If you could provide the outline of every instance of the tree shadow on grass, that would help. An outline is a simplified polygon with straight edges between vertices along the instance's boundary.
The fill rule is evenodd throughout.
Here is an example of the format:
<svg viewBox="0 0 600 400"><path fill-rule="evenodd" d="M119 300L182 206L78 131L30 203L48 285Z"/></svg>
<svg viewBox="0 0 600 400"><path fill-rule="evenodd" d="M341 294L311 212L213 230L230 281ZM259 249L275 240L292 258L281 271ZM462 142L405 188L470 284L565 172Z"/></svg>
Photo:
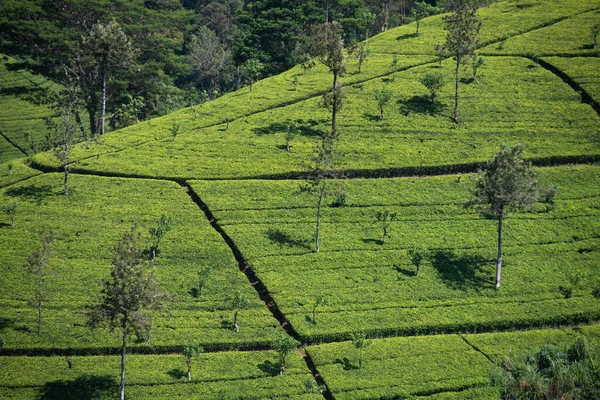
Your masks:
<svg viewBox="0 0 600 400"><path fill-rule="evenodd" d="M360 240L363 241L361 242L368 244L376 244L381 246L385 243L380 239L366 238L364 238Z"/></svg>
<svg viewBox="0 0 600 400"><path fill-rule="evenodd" d="M105 375L101 376L95 375L83 375L71 381L59 381L49 382L44 385L42 389L41 400L56 400L75 399L82 400L111 399L116 398L119 390L119 386L113 377Z"/></svg>
<svg viewBox="0 0 600 400"><path fill-rule="evenodd" d="M485 265L490 263L490 261L478 255L457 255L449 251L437 251L431 255L431 262L433 267L437 270L440 277L445 284L452 289L465 290L469 289L479 291L494 286L490 279L485 279L480 276L480 271Z"/></svg>
<svg viewBox="0 0 600 400"><path fill-rule="evenodd" d="M8 189L5 193L7 196L14 197L26 200L30 200L35 201L39 206L44 198L54 195L53 191L52 186L48 185L42 185L38 186L34 185Z"/></svg>
<svg viewBox="0 0 600 400"><path fill-rule="evenodd" d="M398 265L394 264L393 266L394 270L395 270L399 273L409 277L416 276L416 270L414 269L410 270L403 268Z"/></svg>
<svg viewBox="0 0 600 400"><path fill-rule="evenodd" d="M396 41L397 39L398 41L412 38L418 37L417 33L415 32L413 33L400 35L396 37Z"/></svg>
<svg viewBox="0 0 600 400"><path fill-rule="evenodd" d="M182 369L172 369L166 373L172 378L178 380L183 378L187 378L187 374L186 372L181 370Z"/></svg>
<svg viewBox="0 0 600 400"><path fill-rule="evenodd" d="M434 104L432 103L430 98L426 96L414 96L409 99L405 100L399 100L397 102L400 106L400 111L407 115L411 113L433 115L438 114L444 109L444 105L438 102Z"/></svg>
<svg viewBox="0 0 600 400"><path fill-rule="evenodd" d="M266 233L266 237L273 242L279 244L280 247L285 247L283 246L292 247L296 246L301 247L306 249L311 250L311 248L306 242L294 239L286 233L278 229L269 228Z"/></svg>
<svg viewBox="0 0 600 400"><path fill-rule="evenodd" d="M342 364L345 371L348 371L358 369L358 366L353 365L347 357L342 358L344 359L337 358L334 362L338 364Z"/></svg>
<svg viewBox="0 0 600 400"><path fill-rule="evenodd" d="M267 360L262 363L258 364L258 368L265 373L271 376L276 376L280 374L281 369L278 363L273 362L269 360Z"/></svg>
<svg viewBox="0 0 600 400"><path fill-rule="evenodd" d="M323 135L323 132L319 129L315 127L319 125L319 122L315 120L311 120L305 121L301 119L294 121L297 125L294 128L296 134L307 137L319 137ZM275 122L263 127L253 129L253 132L258 135L269 135L281 133L285 133L289 130L291 120L284 122Z"/></svg>

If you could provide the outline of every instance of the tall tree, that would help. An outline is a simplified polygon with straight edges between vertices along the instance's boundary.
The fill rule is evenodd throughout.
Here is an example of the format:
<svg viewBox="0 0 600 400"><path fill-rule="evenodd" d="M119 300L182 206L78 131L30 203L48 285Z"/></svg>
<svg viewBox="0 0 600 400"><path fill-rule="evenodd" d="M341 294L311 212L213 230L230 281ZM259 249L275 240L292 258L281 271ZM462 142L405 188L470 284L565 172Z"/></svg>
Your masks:
<svg viewBox="0 0 600 400"><path fill-rule="evenodd" d="M455 103L453 119L455 123L458 123L459 87L459 67L466 62L468 57L473 55L479 40L479 31L481 27L481 23L477 16L477 9L472 4L471 0L451 0L448 8L452 13L444 18L444 24L447 31L446 41L444 45L445 49L452 55L455 61Z"/></svg>
<svg viewBox="0 0 600 400"><path fill-rule="evenodd" d="M189 58L193 69L197 74L207 92L211 96L214 91L220 89L220 77L222 73L229 65L231 61L231 54L227 47L223 44L214 32L203 25L192 38L189 47Z"/></svg>
<svg viewBox="0 0 600 400"><path fill-rule="evenodd" d="M152 325L152 316L153 312L164 308L166 296L160 289L151 263L142 257L142 253L138 246L139 234L133 229L124 233L120 242L116 245L110 274L111 278L103 282L102 296L100 302L93 307L89 317L88 324L93 328L104 324L111 331L118 329L122 338L120 399L124 400L125 386L125 366L127 339L129 334L133 334L139 339L148 339Z"/></svg>
<svg viewBox="0 0 600 400"><path fill-rule="evenodd" d="M475 178L475 187L472 193L474 198L468 203L477 206L484 215L490 215L498 219L498 254L496 268L496 288L500 288L503 236L503 220L508 211L515 210L526 210L537 200L540 193L540 186L537 179L537 173L532 169L531 164L523 160L523 148L520 144L510 148L506 147L500 150L494 157Z"/></svg>
<svg viewBox="0 0 600 400"><path fill-rule="evenodd" d="M88 34L82 37L80 49L82 54L79 59L87 59L88 67L92 66L92 71L100 71L101 100L99 121L100 123L99 133L102 135L105 131L105 123L107 95L107 82L112 69L118 67L125 68L129 66L133 60L134 50L133 46L130 40L115 20L107 24L98 23L94 25ZM92 82L88 82L90 78L88 73L81 71L79 72L84 75L82 82L82 87L93 84ZM83 68L83 63L78 67ZM94 127L91 132L95 132Z"/></svg>
<svg viewBox="0 0 600 400"><path fill-rule="evenodd" d="M43 231L41 238L41 244L40 248L32 252L28 258L28 262L29 272L35 276L37 286L35 294L35 306L37 313L37 329L38 335L41 331L43 305L45 298L45 294L44 279L47 273L47 268L51 253L51 245L53 238L52 232L48 231Z"/></svg>

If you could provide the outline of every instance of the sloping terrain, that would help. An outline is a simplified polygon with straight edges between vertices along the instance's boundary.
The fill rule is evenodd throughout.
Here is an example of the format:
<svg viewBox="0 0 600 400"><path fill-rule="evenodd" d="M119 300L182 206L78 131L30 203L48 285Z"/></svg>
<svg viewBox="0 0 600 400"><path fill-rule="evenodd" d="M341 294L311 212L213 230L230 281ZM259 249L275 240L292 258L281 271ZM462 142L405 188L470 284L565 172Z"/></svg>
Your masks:
<svg viewBox="0 0 600 400"><path fill-rule="evenodd" d="M595 350L600 346L600 302L592 293L600 284L599 264L600 120L598 113L598 51L590 50L589 27L597 20L600 1L563 1L524 0L499 2L478 11L482 21L480 52L487 59L476 82L469 70L461 70L460 124L452 123L452 59L437 61L432 46L445 40L441 15L423 20L419 37L410 24L369 39L367 46L372 52L359 73L356 59L348 58L348 73L342 78L347 96L339 118L341 165L347 177L334 181L322 215L322 250L314 254L315 197L301 189L303 172L323 131L328 129L330 112L321 106L321 96L332 80L323 65L304 72L301 66L209 102L114 132L78 146L72 156L69 197L62 196L62 179L54 153L37 153L30 162L0 163L0 205L18 203L14 228L7 214L0 223L0 334L5 344L0 350L0 398L113 398L119 367L119 337L102 330L89 330L85 310L99 298L101 280L108 278L114 245L125 231L135 225L147 245L150 231L162 214L173 216L176 224L160 245L155 265L162 288L172 295L168 313L158 315L150 343L133 344L127 367L127 398L205 398L392 399L497 399L498 391L489 385L492 365L510 351L533 351L546 343L569 343L578 332L587 336ZM463 206L468 200L472 174L503 145L524 144L528 158L537 166L544 186L559 188L553 204L539 203L529 213L509 214L505 228L505 263L501 290L493 289L496 223ZM38 246L42 229L52 229L55 238L49 269L41 333L37 333L33 277L26 270L27 257ZM281 377L271 342L285 331L303 344ZM431 71L444 73L448 80L434 108L418 78ZM208 352L195 359L193 379L188 383L181 346L200 342ZM237 291L251 299L249 308L239 311L239 333L232 330L232 300ZM381 120L373 92L385 86L395 95ZM417 275L407 253L413 247L425 247L431 255ZM359 331L373 339L364 351L363 368L358 368L359 353L348 340ZM396 212L397 218L384 238L375 216L380 211ZM200 268L215 268L201 296L195 291ZM291 128L296 131L289 143L285 137Z"/></svg>

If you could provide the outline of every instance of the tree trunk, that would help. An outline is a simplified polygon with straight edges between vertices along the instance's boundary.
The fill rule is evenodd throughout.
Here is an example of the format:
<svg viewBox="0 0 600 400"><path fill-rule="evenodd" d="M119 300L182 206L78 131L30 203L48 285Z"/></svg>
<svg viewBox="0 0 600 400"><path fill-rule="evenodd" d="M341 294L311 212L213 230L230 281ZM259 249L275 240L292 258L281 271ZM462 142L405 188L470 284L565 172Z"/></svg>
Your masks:
<svg viewBox="0 0 600 400"><path fill-rule="evenodd" d="M333 140L335 138L336 134L337 127L336 123L337 107L337 72L332 75L334 76L333 85L333 95L332 116L332 135L331 139Z"/></svg>
<svg viewBox="0 0 600 400"><path fill-rule="evenodd" d="M191 361L190 359L187 363L187 374L188 380L191 380Z"/></svg>
<svg viewBox="0 0 600 400"><path fill-rule="evenodd" d="M234 314L233 326L237 334L238 332L239 334L239 327L237 323L238 311L236 310Z"/></svg>
<svg viewBox="0 0 600 400"><path fill-rule="evenodd" d="M417 20L416 23L416 36L419 36L419 28L420 20Z"/></svg>
<svg viewBox="0 0 600 400"><path fill-rule="evenodd" d="M382 107L380 107L381 120L384 120L384 108Z"/></svg>
<svg viewBox="0 0 600 400"><path fill-rule="evenodd" d="M152 261L155 261L156 254L157 248L157 246L151 246L151 253Z"/></svg>
<svg viewBox="0 0 600 400"><path fill-rule="evenodd" d="M498 255L496 269L496 282L495 286L497 290L500 286L501 275L502 255L502 240L503 218L503 208L500 208L498 218Z"/></svg>
<svg viewBox="0 0 600 400"><path fill-rule="evenodd" d="M120 399L123 400L125 399L125 366L126 348L127 332L126 327L123 331L123 340L121 352L121 371L120 394Z"/></svg>
<svg viewBox="0 0 600 400"><path fill-rule="evenodd" d="M68 163L65 163L63 167L64 171L64 177L63 181L64 191L64 195L67 196L69 195L68 190L68 183L69 167Z"/></svg>
<svg viewBox="0 0 600 400"><path fill-rule="evenodd" d="M106 101L106 90L108 62L107 56L103 60L102 83L102 106L100 126L100 134L103 135L105 131L105 123Z"/></svg>
<svg viewBox="0 0 600 400"><path fill-rule="evenodd" d="M37 329L38 335L39 335L41 331L42 315L42 311L43 291L43 281L42 277L43 271L41 264L39 267L40 268L38 278L38 283L39 285L37 297L37 309L38 313L37 318Z"/></svg>
<svg viewBox="0 0 600 400"><path fill-rule="evenodd" d="M456 57L455 79L455 101L454 114L453 119L455 123L458 123L458 113L459 91L459 70L461 58L458 54Z"/></svg>
<svg viewBox="0 0 600 400"><path fill-rule="evenodd" d="M322 202L324 197L326 184L325 177L321 177L322 181L319 188L317 208L316 228L315 241L316 246L315 251L317 254L319 251L319 236L320 226L321 212L321 208Z"/></svg>

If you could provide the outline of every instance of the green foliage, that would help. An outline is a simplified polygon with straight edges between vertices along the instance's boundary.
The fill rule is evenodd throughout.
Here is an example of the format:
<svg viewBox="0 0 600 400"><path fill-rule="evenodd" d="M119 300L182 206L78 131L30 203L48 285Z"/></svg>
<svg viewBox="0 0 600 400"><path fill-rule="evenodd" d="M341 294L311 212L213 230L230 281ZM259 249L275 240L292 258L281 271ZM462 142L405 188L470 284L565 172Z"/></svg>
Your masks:
<svg viewBox="0 0 600 400"><path fill-rule="evenodd" d="M392 223L397 220L397 215L394 211L386 210L384 211L377 211L375 214L375 222L379 225L382 230L382 237L381 242L382 246L385 242L385 239L389 237L389 234Z"/></svg>
<svg viewBox="0 0 600 400"><path fill-rule="evenodd" d="M371 55L371 51L369 49L368 50L364 44L361 44L356 46L356 47L352 49L353 56L357 59L358 65L358 71L357 71L360 75L362 65L369 57Z"/></svg>
<svg viewBox="0 0 600 400"><path fill-rule="evenodd" d="M374 93L374 97L377 102L381 117L381 120L384 120L384 106L392 99L393 95L393 94L392 90L387 88L388 87L383 87L379 89L376 89Z"/></svg>
<svg viewBox="0 0 600 400"><path fill-rule="evenodd" d="M419 36L419 27L420 23L423 18L443 12L443 8L436 7L429 4L424 1L416 1L413 6L411 12L416 24L416 35Z"/></svg>
<svg viewBox="0 0 600 400"><path fill-rule="evenodd" d="M46 279L48 263L52 252L51 247L53 239L53 235L51 231L44 231L41 236L41 244L40 248L33 251L27 259L29 272L33 275L36 282L36 288L33 302L37 312L37 330L38 336L41 332L42 314L43 306L47 297L46 289L44 283Z"/></svg>
<svg viewBox="0 0 600 400"><path fill-rule="evenodd" d="M251 303L249 298L239 292L236 292L231 303L231 309L234 310L233 327L236 333L239 333L239 327L237 322L238 320L238 314L240 310L243 310L249 307Z"/></svg>
<svg viewBox="0 0 600 400"><path fill-rule="evenodd" d="M359 354L358 368L361 369L363 364L363 355L364 349L368 347L372 344L372 340L367 340L365 334L361 332L351 334L352 345L358 350Z"/></svg>
<svg viewBox="0 0 600 400"><path fill-rule="evenodd" d="M243 74L249 82L250 91L252 91L252 86L254 82L259 78L265 66L257 59L247 59L242 65Z"/></svg>
<svg viewBox="0 0 600 400"><path fill-rule="evenodd" d="M280 369L280 375L284 375L283 374L287 367L287 359L289 354L296 350L299 345L297 341L288 335L284 334L277 337L273 342L273 347L274 351L278 353L278 361Z"/></svg>
<svg viewBox="0 0 600 400"><path fill-rule="evenodd" d="M418 276L422 262L427 260L430 256L428 249L421 247L413 247L408 250L408 255L412 264L415 268L415 276Z"/></svg>
<svg viewBox="0 0 600 400"><path fill-rule="evenodd" d="M10 217L11 221L11 225L14 229L15 220L15 216L17 212L18 204L17 202L10 202L12 203L4 204L0 206L0 210L5 214Z"/></svg>
<svg viewBox="0 0 600 400"><path fill-rule="evenodd" d="M430 93L430 98L433 105L435 105L435 100L439 92L443 87L446 83L446 80L444 74L440 72L428 72L418 80L424 86L425 86Z"/></svg>
<svg viewBox="0 0 600 400"><path fill-rule="evenodd" d="M214 266L210 265L206 265L208 266L201 267L198 271L198 290L197 297L201 297L202 295L203 290L214 269Z"/></svg>
<svg viewBox="0 0 600 400"><path fill-rule="evenodd" d="M485 66L486 62L485 58L482 56L475 55L473 58L471 65L472 70L473 74L473 79L478 83L479 83L478 76L479 69Z"/></svg>
<svg viewBox="0 0 600 400"><path fill-rule="evenodd" d="M160 218L156 227L150 228L149 232L152 237L151 254L151 259L155 260L159 245L162 240L166 234L172 230L175 224L174 217L163 214Z"/></svg>
<svg viewBox="0 0 600 400"><path fill-rule="evenodd" d="M204 348L200 345L194 344L185 344L182 349L182 353L185 359L187 368L187 374L188 380L191 380L192 361L195 357L204 352Z"/></svg>
<svg viewBox="0 0 600 400"><path fill-rule="evenodd" d="M492 383L500 388L502 399L514 399L527 398L546 399L567 398L571 396L575 398L590 399L598 397L600 393L600 374L596 369L592 360L588 340L580 334L569 347L544 345L534 355L505 355L503 362L499 363L492 374Z"/></svg>

